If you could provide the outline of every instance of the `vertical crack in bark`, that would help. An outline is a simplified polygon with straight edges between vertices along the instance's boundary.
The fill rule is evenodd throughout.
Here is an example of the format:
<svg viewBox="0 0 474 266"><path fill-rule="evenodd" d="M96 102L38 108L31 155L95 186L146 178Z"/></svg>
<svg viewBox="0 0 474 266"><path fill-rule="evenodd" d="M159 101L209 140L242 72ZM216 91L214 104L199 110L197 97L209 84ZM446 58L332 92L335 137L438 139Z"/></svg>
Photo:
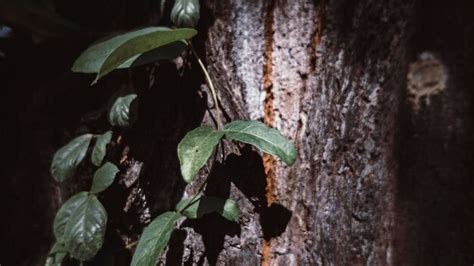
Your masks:
<svg viewBox="0 0 474 266"><path fill-rule="evenodd" d="M264 51L263 80L263 87L265 92L264 107L264 123L269 126L274 127L274 111L273 104L274 96L272 91L273 59L272 61L274 38L274 16L275 0L273 0L268 3L264 23L264 36L265 40ZM274 201L274 191L275 164L275 160L272 156L265 154L263 157L264 170L266 175L266 179L267 183L266 192L267 205L270 206ZM271 246L270 239L266 239L263 241L262 256L262 265L265 266L270 265L271 257Z"/></svg>
<svg viewBox="0 0 474 266"><path fill-rule="evenodd" d="M300 136L305 133L307 121L307 111L305 107L305 102L309 96L308 93L308 79L312 78L319 73L315 73L317 66L318 62L318 57L317 50L321 42L321 40L325 26L324 13L324 1L320 1L319 3L315 3L316 13L314 20L314 27L309 40L309 44L307 48L307 52L309 60L309 73L300 73L302 81L302 95L299 104L300 108L299 110L300 116L296 133L296 136ZM301 141L305 138L303 137L299 137L295 139L295 144L298 150L300 150Z"/></svg>
<svg viewBox="0 0 474 266"><path fill-rule="evenodd" d="M317 47L319 46L321 39L323 30L325 25L324 24L324 17L323 12L324 8L323 6L323 2L322 0L317 11L314 31L312 33L310 45L308 49L308 53L310 57L310 73L314 72L316 70L317 64Z"/></svg>

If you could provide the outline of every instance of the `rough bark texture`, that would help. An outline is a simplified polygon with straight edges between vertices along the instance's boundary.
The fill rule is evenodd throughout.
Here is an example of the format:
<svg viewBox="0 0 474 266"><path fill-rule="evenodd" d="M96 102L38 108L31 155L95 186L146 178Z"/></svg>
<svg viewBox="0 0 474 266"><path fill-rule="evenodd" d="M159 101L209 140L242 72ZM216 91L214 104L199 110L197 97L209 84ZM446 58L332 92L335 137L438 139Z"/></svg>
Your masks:
<svg viewBox="0 0 474 266"><path fill-rule="evenodd" d="M392 247L396 174L396 161L393 154L396 119L405 80L406 63L405 58L408 35L406 30L410 7L395 1L380 3L376 1L360 1L352 3L342 1L328 2L301 1L297 4L286 1L221 1L209 3L215 20L209 30L208 46L208 60L220 87L229 87L238 103L252 119L260 119L278 128L295 142L299 149L299 160L295 166L287 167L277 161L264 159L268 203L279 204L292 213L288 225L283 224L280 233L268 238L258 247L257 260L271 265L316 264L388 264L393 263ZM260 243L261 235L252 234L246 235L244 230L239 241L244 250L248 244ZM220 255L223 261L236 257L242 262L248 260L248 255L243 255L237 250L228 249Z"/></svg>
<svg viewBox="0 0 474 266"><path fill-rule="evenodd" d="M174 233L162 263L168 265L214 264L225 265L462 265L474 262L474 229L471 222L474 217L472 113L474 22L464 1L361 1L207 0L201 2L201 20L195 46L206 62L219 93L224 116L227 121L243 118L260 120L278 129L295 143L299 152L297 163L290 168L272 157L257 153L249 147L226 144L224 149L228 156L214 165L205 193L237 200L243 213L239 224L231 223L216 215L208 215L196 221L183 221ZM118 182L100 197L109 214L106 245L98 256L98 264L128 265L133 248L124 247L136 241L144 226L157 215L172 208L183 197L196 192L209 170L205 166L194 185L186 187L179 174L176 146L186 132L202 123L212 124L213 117L205 108L212 105L199 70L188 54L173 62L135 69L132 74L116 72L92 88L88 87L89 78L68 73L57 78L85 46L87 40L83 41L52 60L57 69L41 70L40 62L50 60L46 54L60 50L67 40L47 42L41 47L7 48L15 53L1 74L28 72L29 81L19 74L8 79L10 83L6 96L15 99L3 110L16 110L20 115L5 115L7 121L21 121L2 135L2 145L11 156L6 163L14 167L1 172L8 177L6 198L20 198L3 213L13 212L3 221L13 229L5 231L5 243L19 239L31 239L30 243L9 247L5 264L40 265L52 240L51 225L55 211L68 196L89 186L92 167L84 164L80 175L60 187L54 185L48 173L50 160L54 151L74 136L84 132L102 132L108 128L103 110L110 96L119 89L137 91L140 97L139 119L131 130L116 133L108 158L120 162L121 173ZM96 19L90 22L70 7L57 8L66 16L89 26L112 20L101 27L107 30L138 25L154 20L142 14L142 2L135 9L113 16L105 12L107 5L98 5ZM30 162L26 169L22 160Z"/></svg>

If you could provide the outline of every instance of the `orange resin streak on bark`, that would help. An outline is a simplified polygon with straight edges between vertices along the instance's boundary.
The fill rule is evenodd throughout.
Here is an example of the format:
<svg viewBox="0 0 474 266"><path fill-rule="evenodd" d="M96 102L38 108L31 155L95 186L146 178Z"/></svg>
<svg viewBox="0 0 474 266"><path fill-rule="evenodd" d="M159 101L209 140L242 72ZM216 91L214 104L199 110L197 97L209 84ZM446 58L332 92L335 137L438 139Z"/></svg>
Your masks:
<svg viewBox="0 0 474 266"><path fill-rule="evenodd" d="M274 127L274 120L275 116L273 103L274 97L272 90L273 85L272 83L273 65L272 54L273 56L274 33L274 29L273 25L274 21L274 15L275 1L273 0L268 3L264 24L264 36L265 40L264 53L263 80L263 85L266 95L264 101L264 123L270 127ZM274 201L274 191L275 165L275 160L272 156L265 154L263 157L263 161L267 184L266 189L266 193L267 205L270 206ZM271 246L270 239L268 240L264 240L262 244L262 258L261 262L262 266L269 266L271 262L272 251Z"/></svg>

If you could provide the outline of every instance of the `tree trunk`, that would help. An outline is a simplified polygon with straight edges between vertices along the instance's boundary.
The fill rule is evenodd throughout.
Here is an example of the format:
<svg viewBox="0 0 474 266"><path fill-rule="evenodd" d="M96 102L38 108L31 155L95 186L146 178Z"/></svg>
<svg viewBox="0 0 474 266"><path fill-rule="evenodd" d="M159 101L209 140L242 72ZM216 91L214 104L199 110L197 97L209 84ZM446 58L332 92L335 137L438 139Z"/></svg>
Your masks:
<svg viewBox="0 0 474 266"><path fill-rule="evenodd" d="M206 189L206 194L235 199L241 207L241 218L238 224L229 222L216 215L207 215L200 219L183 221L173 235L168 250L161 260L166 265L216 264L223 265L465 265L474 262L474 229L471 221L474 217L472 135L472 93L470 89L474 84L474 20L464 2L373 0L348 1L220 0L201 0L201 18L194 44L206 63L217 88L226 122L241 119L260 120L278 129L296 144L299 158L294 166L287 166L272 157L258 153L247 146L224 145L227 156L213 167ZM24 249L32 254L28 260L13 246L10 261L26 265L41 264L52 240L51 226L55 211L64 199L90 185L91 168L84 167L84 173L59 188L52 185L48 170L53 151L79 132L103 132L108 126L102 112L87 113L105 106L109 96L118 89L135 89L140 97L139 119L131 130L121 132L109 157L122 162L119 181L100 197L109 214L106 243L97 258L99 265L111 260L114 265L129 265L134 243L149 220L174 207L181 198L197 191L209 170L203 169L194 185L188 186L181 180L176 152L177 145L186 132L203 123L212 124L215 113L206 111L212 104L200 72L190 55L173 62L139 68L129 75L121 72L115 73L92 88L88 87L89 78L67 73L60 81L51 73L38 92L27 101L37 104L22 113L23 125L9 131L10 136L32 125L26 122L32 117L43 126L16 140L31 142L15 154L13 144L5 144L13 154L28 155L35 168L17 174L19 182L9 181L14 195L20 194L35 172L41 173L35 181L45 198L36 203L44 212L38 215L40 223L32 230L24 220L36 218L15 209L7 224L23 221L6 234L6 239L25 238L39 232L33 243L44 245L38 250L28 246ZM57 67L67 66L85 46L79 43ZM14 80L11 87L19 90L42 78L37 77L29 82ZM20 204L29 210L34 196L30 196ZM9 160L17 164L13 169L22 168L20 157ZM14 92L20 104L22 93ZM21 55L27 63L32 57ZM134 19L129 25L141 24Z"/></svg>
<svg viewBox="0 0 474 266"><path fill-rule="evenodd" d="M267 210L258 211L249 218L248 226L244 224L240 237L232 241L237 243L221 252L218 261L224 263L234 261L241 265L248 261L270 265L365 264L394 264L394 234L397 164L394 152L398 113L403 93L407 62L408 26L412 23L410 5L394 1L353 1L301 1L294 3L287 1L252 1L232 2L221 1L208 3L214 18L208 31L208 62L220 88L230 88L232 96L222 93L221 97L236 101L246 115L253 119L260 119L279 129L297 145L300 154L296 166L288 167L270 158L263 157L266 184L264 204L268 204ZM288 224L282 222L287 212L289 217ZM246 191L237 189L236 195Z"/></svg>

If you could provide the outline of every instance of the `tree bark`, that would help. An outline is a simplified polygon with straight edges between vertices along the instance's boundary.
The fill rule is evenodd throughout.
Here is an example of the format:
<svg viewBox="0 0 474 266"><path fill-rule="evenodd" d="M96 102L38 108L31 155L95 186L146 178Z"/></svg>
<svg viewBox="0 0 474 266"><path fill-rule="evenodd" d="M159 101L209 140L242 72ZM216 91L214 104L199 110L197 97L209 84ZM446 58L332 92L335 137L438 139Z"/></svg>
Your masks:
<svg viewBox="0 0 474 266"><path fill-rule="evenodd" d="M235 240L242 247L225 249L217 260L223 263L253 261L268 265L365 264L393 264L393 237L397 167L394 151L397 116L403 93L403 83L406 74L408 33L407 28L411 22L410 5L396 1L383 2L369 1L350 2L346 1L301 1L296 4L285 1L259 1L225 2L209 2L214 18L208 32L208 61L220 88L229 88L233 95L229 97L222 92L221 98L230 98L238 104L251 119L260 119L277 128L294 141L300 151L297 165L287 167L272 159L263 157L266 180L266 204L280 206L290 212L289 222L275 234L265 235L265 226L272 227L274 222L282 217L277 213L271 213L267 223L250 221L251 227L261 227L259 235L254 230L242 231L239 239Z"/></svg>
<svg viewBox="0 0 474 266"><path fill-rule="evenodd" d="M36 161L33 169L16 174L19 184L28 183L34 172L40 172L39 189L47 197L36 204L46 210L39 215L41 223L37 229L22 231L29 223L24 222L6 235L9 240L40 232L34 243L52 242L51 226L55 210L70 195L88 187L92 168L85 165L82 174L61 187L53 186L47 172L53 151L73 136L83 132L99 133L109 127L100 108L106 105L109 96L118 89L138 91L140 101L139 117L133 128L115 135L109 158L121 162L119 181L100 197L109 214L106 243L96 259L99 265L111 260L114 265L128 265L133 251L133 244L149 221L161 213L172 209L179 200L196 192L207 174L211 176L205 194L235 199L241 207L240 223L231 223L216 215L207 215L196 221L187 220L180 223L160 263L167 265L421 265L469 264L474 261L474 229L470 221L474 218L472 112L474 22L464 1L388 1L365 0L355 1L201 0L201 18L194 44L206 63L217 88L225 120L248 119L260 120L278 129L298 147L298 159L295 165L287 166L270 156L260 154L247 146L224 145L227 157L219 159L210 172L206 166L193 185L187 186L181 179L176 152L177 145L186 132L203 123L212 125L216 114L200 71L189 54L173 62L139 68L130 73L116 72L91 89L86 78L68 73L59 81L51 73L37 93L39 100L30 95L29 101L37 104L22 114L24 125L9 131L10 137L31 125L25 122L31 117L43 125L18 141L28 139L32 145L25 145L18 154L29 154L29 161ZM41 264L49 246L38 249L26 248L33 255L27 260L15 251L10 260L24 265ZM57 68L66 67L85 46L85 40L72 50ZM13 80L11 88L23 89L41 78L28 82ZM33 217L17 211L6 224ZM9 180L14 195L22 192L21 186ZM131 20L126 25L141 25L143 21ZM30 209L29 200L20 203ZM15 97L19 103L22 94L17 92ZM14 154L13 145L5 145ZM31 151L42 152L34 156Z"/></svg>

